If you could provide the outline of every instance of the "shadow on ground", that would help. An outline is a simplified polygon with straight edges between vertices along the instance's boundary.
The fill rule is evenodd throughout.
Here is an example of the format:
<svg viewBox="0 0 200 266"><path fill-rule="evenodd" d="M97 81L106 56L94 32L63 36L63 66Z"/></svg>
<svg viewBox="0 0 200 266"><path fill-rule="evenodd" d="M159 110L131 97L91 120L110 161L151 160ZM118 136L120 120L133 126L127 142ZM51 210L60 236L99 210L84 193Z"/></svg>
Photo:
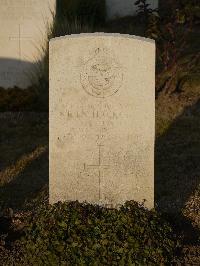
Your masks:
<svg viewBox="0 0 200 266"><path fill-rule="evenodd" d="M160 211L176 213L181 211L192 194L197 190L200 183L200 100L198 100L195 105L185 108L181 115L174 120L168 129L164 134L157 138L155 150L155 195L157 204Z"/></svg>
<svg viewBox="0 0 200 266"><path fill-rule="evenodd" d="M15 210L19 210L23 208L25 202L27 202L37 196L37 194L44 186L48 184L48 113L38 114L40 113L14 113L1 113L0 118L1 125L5 125L0 128L0 134L1 140L0 144L1 148L0 161L0 207L10 207Z"/></svg>
<svg viewBox="0 0 200 266"><path fill-rule="evenodd" d="M41 189L48 184L48 113L43 115L35 113L23 115L20 119L16 119L17 114L10 114L10 117L1 117L1 124L5 124L0 130L1 141L0 170L0 202L15 209L21 208L26 201L31 199ZM190 197L198 187L200 183L200 99L195 105L186 108L180 116L174 120L166 132L157 138L155 152L155 198L159 210L174 213L180 212Z"/></svg>

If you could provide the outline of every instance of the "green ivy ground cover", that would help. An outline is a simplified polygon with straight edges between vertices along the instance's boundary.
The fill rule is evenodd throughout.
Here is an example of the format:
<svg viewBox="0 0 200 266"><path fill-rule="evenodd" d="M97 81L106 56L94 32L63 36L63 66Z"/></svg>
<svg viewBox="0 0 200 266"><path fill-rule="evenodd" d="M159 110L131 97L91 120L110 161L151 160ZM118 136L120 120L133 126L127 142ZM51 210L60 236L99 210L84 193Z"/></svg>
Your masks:
<svg viewBox="0 0 200 266"><path fill-rule="evenodd" d="M77 202L69 203L58 203L53 206L47 206L39 207L28 223L28 227L25 230L25 235L18 245L18 253L17 260L15 254L15 261L16 265L166 265L170 264L178 247L178 243L169 224L155 211L149 211L142 206L135 202L128 202L118 210L114 209L108 209L88 204L81 204Z"/></svg>

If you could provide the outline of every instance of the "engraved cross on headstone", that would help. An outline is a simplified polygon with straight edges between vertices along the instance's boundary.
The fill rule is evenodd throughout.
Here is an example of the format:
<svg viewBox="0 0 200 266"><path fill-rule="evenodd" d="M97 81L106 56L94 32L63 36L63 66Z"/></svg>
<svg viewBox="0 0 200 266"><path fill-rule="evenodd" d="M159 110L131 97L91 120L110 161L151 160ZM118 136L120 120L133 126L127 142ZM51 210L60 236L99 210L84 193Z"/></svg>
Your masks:
<svg viewBox="0 0 200 266"><path fill-rule="evenodd" d="M18 30L18 34L17 36L9 37L9 40L14 41L18 41L18 45L19 57L19 61L22 61L23 57L22 59L22 47L21 45L22 41L31 41L32 39L32 37L28 37L27 35L27 37L23 37L21 31L21 26L19 23Z"/></svg>
<svg viewBox="0 0 200 266"><path fill-rule="evenodd" d="M101 178L104 172L104 170L109 168L109 165L106 165L102 164L102 147L105 145L100 145L102 144L98 145L98 163L93 165L86 165L84 162L84 170L86 170L88 168L98 169L98 173L99 185L99 201L101 198Z"/></svg>

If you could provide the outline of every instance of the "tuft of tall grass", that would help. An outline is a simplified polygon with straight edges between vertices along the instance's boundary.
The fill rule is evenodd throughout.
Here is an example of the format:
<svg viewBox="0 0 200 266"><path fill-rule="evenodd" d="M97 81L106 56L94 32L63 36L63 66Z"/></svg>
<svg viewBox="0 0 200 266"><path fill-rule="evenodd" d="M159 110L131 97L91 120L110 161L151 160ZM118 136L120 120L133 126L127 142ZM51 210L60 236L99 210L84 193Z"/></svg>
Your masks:
<svg viewBox="0 0 200 266"><path fill-rule="evenodd" d="M68 35L73 34L87 33L91 33L97 31L102 31L103 23L101 26L94 23L94 19L92 19L92 14L90 20L85 19L85 16L77 16L72 13L74 15L68 15L68 17L64 11L62 16L61 12L57 11L57 15L52 14L54 17L52 25L47 25L48 28L48 32L46 40L40 49L41 53L41 60L38 61L34 70L31 76L33 87L37 95L38 101L39 106L43 106L43 109L48 110L48 103L49 81L49 41L51 38Z"/></svg>

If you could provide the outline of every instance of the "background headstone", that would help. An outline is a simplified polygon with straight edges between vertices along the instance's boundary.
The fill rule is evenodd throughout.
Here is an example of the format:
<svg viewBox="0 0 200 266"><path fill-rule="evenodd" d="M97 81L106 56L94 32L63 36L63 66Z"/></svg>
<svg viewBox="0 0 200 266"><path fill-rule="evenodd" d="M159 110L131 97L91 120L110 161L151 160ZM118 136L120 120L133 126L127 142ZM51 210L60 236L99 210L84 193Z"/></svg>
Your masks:
<svg viewBox="0 0 200 266"><path fill-rule="evenodd" d="M55 12L56 0L0 0L0 77L0 87L8 88L16 86L23 88L25 88L29 85L31 72L34 71L34 66L38 59L40 59L41 53L41 49L46 39L48 27L52 22L52 12Z"/></svg>
<svg viewBox="0 0 200 266"><path fill-rule="evenodd" d="M135 5L136 0L106 0L107 19L112 19L122 17L135 15L137 13L137 9L139 9ZM158 8L158 0L147 0L147 3L150 4L150 8L154 9L157 8Z"/></svg>
<svg viewBox="0 0 200 266"><path fill-rule="evenodd" d="M128 200L135 200L141 202L146 199L146 206L150 208L154 206L154 130L155 124L154 101L155 79L155 45L153 40L133 36L116 34L81 34L57 38L50 40L50 180L50 203L67 200L76 200L114 207Z"/></svg>

